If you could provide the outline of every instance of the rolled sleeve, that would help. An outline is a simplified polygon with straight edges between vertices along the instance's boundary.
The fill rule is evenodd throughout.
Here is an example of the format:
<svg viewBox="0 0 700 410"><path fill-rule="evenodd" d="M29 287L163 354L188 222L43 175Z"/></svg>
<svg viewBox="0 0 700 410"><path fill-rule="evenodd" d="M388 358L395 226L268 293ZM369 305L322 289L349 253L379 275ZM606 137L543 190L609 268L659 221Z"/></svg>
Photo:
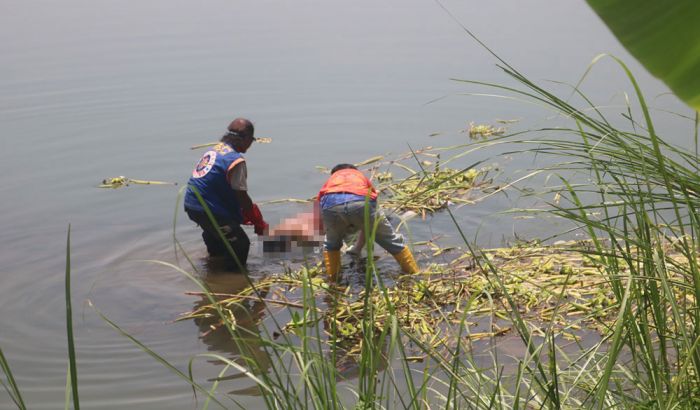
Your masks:
<svg viewBox="0 0 700 410"><path fill-rule="evenodd" d="M228 172L228 176L229 184L232 189L242 191L247 191L247 167L245 161L241 161L234 165Z"/></svg>

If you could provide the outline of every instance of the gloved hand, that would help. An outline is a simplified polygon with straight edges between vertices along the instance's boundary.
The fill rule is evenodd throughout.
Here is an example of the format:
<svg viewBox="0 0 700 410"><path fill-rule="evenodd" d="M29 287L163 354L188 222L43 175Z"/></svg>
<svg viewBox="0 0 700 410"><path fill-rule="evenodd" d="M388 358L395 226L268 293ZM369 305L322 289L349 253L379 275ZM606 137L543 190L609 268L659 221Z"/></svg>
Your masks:
<svg viewBox="0 0 700 410"><path fill-rule="evenodd" d="M269 228L269 224L267 223L263 220L261 223L257 224L254 225L254 231L257 235L262 236L263 236L268 232Z"/></svg>
<svg viewBox="0 0 700 410"><path fill-rule="evenodd" d="M253 204L250 210L246 211L243 211L243 224L248 225L254 225L254 232L258 235L263 235L269 230L269 225L265 222L261 213L257 205Z"/></svg>

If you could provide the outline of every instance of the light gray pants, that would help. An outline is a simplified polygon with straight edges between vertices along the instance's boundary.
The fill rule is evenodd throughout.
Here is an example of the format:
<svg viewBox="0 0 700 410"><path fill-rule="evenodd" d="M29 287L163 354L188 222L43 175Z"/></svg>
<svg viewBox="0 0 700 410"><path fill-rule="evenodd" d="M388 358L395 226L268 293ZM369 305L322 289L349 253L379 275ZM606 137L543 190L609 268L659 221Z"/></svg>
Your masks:
<svg viewBox="0 0 700 410"><path fill-rule="evenodd" d="M345 236L364 229L364 225L365 201L354 201L338 205L322 210L322 216L325 229L325 249L331 251L340 250ZM392 255L399 253L405 247L403 236L395 231L384 214L376 209L376 203L370 203L370 229L373 229L375 218L378 222L375 238L376 243Z"/></svg>

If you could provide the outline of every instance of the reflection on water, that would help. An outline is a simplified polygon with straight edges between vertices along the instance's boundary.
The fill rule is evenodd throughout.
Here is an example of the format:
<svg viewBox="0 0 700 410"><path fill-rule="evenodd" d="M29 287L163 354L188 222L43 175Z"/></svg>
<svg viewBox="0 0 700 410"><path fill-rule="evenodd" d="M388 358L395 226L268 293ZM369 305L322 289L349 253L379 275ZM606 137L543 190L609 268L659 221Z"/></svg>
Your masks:
<svg viewBox="0 0 700 410"><path fill-rule="evenodd" d="M495 371L500 371L503 376L515 376L521 363L533 364L535 356L544 363L549 363L549 352L542 347L547 341L545 336L548 330L549 323L542 323L530 322L531 340L529 344L521 336L510 321L482 316L475 319L472 325L472 332L478 332L487 329L499 329L504 332L493 337L475 340L471 342L467 353L478 367ZM561 363L570 363L571 358L577 357L587 350L599 344L602 338L597 332L589 330L571 330L571 337L566 340L560 333L554 338L556 346L556 360ZM538 352L532 356L532 352Z"/></svg>
<svg viewBox="0 0 700 410"><path fill-rule="evenodd" d="M303 319L301 312L304 303L299 281L290 288L283 283L284 277L271 278L264 276L251 277L259 294L254 293L247 278L242 274L230 273L223 270L223 262L216 258L207 258L204 264L205 272L201 278L211 292L213 300L222 304L224 314L233 325L230 330L211 306L211 299L200 293L192 308L191 316L198 329L200 339L208 346L208 350L221 354L257 374L269 372L273 360L281 360L283 351L292 346L300 346L305 339L305 353L323 367L332 364L339 382L357 378L360 373L357 351L359 344L356 333L346 337L339 334L334 318L347 307L347 297L339 297L332 292L324 292L316 295L314 303L317 309L308 309L309 315ZM233 374L209 380L234 382L234 390L229 394L260 395L259 389L245 374L232 370ZM364 273L356 268L365 268L365 262L355 259L345 266L344 273L353 286L343 286L357 299L363 289ZM379 353L375 359L376 370L382 371L388 368L388 342L380 339L377 331L376 345ZM284 294L288 301L274 300L262 301L277 291ZM285 367L287 373L298 365L291 362L273 364ZM216 366L226 365L223 361L209 361ZM264 322L269 316L274 316L272 323ZM279 343L282 350L276 348L270 344ZM307 330L302 338L302 327Z"/></svg>
<svg viewBox="0 0 700 410"><path fill-rule="evenodd" d="M200 339L208 346L208 350L222 354L232 361L248 368L252 373L257 374L268 371L271 362L268 353L262 346L259 324L265 316L265 303L253 294L250 298L226 305L225 313L231 326L227 326L217 314L206 314L195 317L193 321L198 327L200 334ZM215 301L222 301L230 298L249 288L249 282L245 275L224 272L219 270L217 260L210 260L208 264L209 270L202 278L204 282L209 289ZM229 393L255 395L259 395L259 389L248 379L252 386L241 388ZM199 299L194 303L193 312L199 311L212 303L206 295L201 295ZM246 378L245 374L239 373L234 375L218 378L219 381L228 381ZM265 298L270 287L256 287L260 298ZM225 362L211 362L218 365Z"/></svg>

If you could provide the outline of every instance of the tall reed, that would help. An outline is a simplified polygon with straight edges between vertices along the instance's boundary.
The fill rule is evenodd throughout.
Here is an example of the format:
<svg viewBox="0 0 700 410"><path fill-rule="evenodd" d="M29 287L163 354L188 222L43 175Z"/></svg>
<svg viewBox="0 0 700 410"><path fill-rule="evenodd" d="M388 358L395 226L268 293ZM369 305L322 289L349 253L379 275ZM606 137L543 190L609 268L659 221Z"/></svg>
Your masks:
<svg viewBox="0 0 700 410"><path fill-rule="evenodd" d="M1 379L0 382L10 398L17 408L23 410L27 408L25 404L18 386L16 382L10 366L1 349L0 350L0 366L2 369L8 383L4 383Z"/></svg>
<svg viewBox="0 0 700 410"><path fill-rule="evenodd" d="M558 177L562 184L546 192L560 194L562 203L550 201L548 212L573 222L577 230L585 233L595 246L591 249L580 249L591 258L603 262L608 280L617 298L618 316L609 333L605 352L596 359L600 367L595 369L593 386L576 386L583 391L583 404L600 408L615 405L666 408L696 405L700 400L700 384L697 376L700 369L700 319L697 302L700 298L700 273L697 256L697 233L700 226L697 211L700 204L700 179L697 174L699 158L693 152L667 144L656 132L650 111L634 77L622 61L612 56L627 75L634 89L642 116L641 126L633 117L631 108L626 114L633 130L622 130L614 126L576 86L573 91L587 106L577 107L532 82L511 67L501 66L504 72L520 83L522 89L472 81L465 82L497 89L538 103L559 113L573 124L572 128L540 129L543 134L558 134L559 138L545 137L529 139L511 138L509 142L528 146L518 151L565 160L547 166L546 172ZM516 326L525 339L529 336L522 326ZM514 321L521 324L514 307ZM493 271L492 276L497 279L500 272ZM544 340L553 349L552 340Z"/></svg>

